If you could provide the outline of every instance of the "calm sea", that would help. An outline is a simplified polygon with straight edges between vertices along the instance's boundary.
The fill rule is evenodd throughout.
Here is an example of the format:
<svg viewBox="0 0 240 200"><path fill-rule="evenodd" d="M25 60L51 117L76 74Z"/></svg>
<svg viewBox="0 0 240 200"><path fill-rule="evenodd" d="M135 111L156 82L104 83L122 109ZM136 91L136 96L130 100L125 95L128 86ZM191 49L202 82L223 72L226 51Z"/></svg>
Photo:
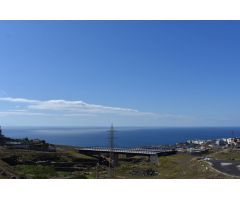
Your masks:
<svg viewBox="0 0 240 200"><path fill-rule="evenodd" d="M134 147L148 145L170 144L174 144L178 142L183 142L190 139L215 139L219 138L236 136L240 137L240 127L227 127L221 128L216 128L116 128L115 138L115 142L116 146L121 147ZM40 138L38 139L43 139L50 143L55 144L59 144L77 146L108 146L108 128L87 127L83 128L63 128L57 127L51 128L43 127L39 128L37 127L32 128L28 127L4 127L3 130L4 135L9 137L16 138L23 138L27 137L31 139ZM236 131L232 136L232 130Z"/></svg>

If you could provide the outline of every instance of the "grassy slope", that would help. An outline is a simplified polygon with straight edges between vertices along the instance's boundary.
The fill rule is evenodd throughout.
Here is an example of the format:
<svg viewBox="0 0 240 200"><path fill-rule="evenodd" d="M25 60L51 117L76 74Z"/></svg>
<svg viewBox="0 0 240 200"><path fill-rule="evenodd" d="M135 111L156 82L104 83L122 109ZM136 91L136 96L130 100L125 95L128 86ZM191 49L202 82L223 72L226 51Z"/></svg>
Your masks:
<svg viewBox="0 0 240 200"><path fill-rule="evenodd" d="M141 161L137 163L122 163L122 165L121 166L117 168L117 177L122 178L151 178L174 179L188 179L192 178L196 179L213 178L230 178L226 176L221 174L214 171L205 163L190 155L184 154L178 154L176 155L168 156L164 157L160 157L160 165L158 166L152 164L146 161ZM154 176L142 176L132 175L131 172L133 169L143 170L143 171L147 169L152 169L158 172L158 175Z"/></svg>
<svg viewBox="0 0 240 200"><path fill-rule="evenodd" d="M187 154L178 154L159 158L160 162L159 167L149 162L146 158L136 157L129 159L121 159L118 166L115 171L116 178L160 178L167 179L171 178L175 179L202 178L229 178L229 177L212 170L208 165L195 157ZM107 168L106 166L92 167L87 167L80 171L70 172L56 171L53 166L33 165L23 165L11 166L0 160L0 173L0 178L9 178L12 176L30 178L97 178L108 178ZM36 159L38 160L42 160L42 158L50 158L54 160L62 162L81 161L81 159L96 160L93 158L77 153L73 148L67 147L58 147L57 153L48 153L29 151L0 149L0 158L7 156L14 155L20 156L21 159L28 160ZM229 158L230 152L217 152L210 155L220 159L224 159ZM230 156L240 160L240 152L235 152ZM151 170L157 173L154 175L150 175L145 172ZM1 174L2 171L6 171L5 176Z"/></svg>
<svg viewBox="0 0 240 200"><path fill-rule="evenodd" d="M225 149L227 150L222 150L211 154L212 157L218 160L240 160L240 150L234 149L236 150L232 149Z"/></svg>

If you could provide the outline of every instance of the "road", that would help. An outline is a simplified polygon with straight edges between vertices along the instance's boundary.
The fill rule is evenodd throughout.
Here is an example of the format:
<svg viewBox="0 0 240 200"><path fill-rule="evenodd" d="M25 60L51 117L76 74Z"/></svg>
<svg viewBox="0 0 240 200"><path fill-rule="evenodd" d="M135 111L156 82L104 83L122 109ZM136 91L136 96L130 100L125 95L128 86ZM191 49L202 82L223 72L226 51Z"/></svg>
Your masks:
<svg viewBox="0 0 240 200"><path fill-rule="evenodd" d="M208 162L211 163L212 167L221 172L227 174L234 176L238 176L240 179L240 161L234 161L230 160L232 161L226 160L212 160Z"/></svg>

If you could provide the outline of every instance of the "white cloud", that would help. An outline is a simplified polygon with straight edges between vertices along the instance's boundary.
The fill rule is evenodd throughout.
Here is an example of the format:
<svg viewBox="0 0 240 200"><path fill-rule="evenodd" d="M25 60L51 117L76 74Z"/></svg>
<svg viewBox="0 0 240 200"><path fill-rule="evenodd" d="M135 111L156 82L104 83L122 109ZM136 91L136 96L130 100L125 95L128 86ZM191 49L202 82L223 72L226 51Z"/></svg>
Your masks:
<svg viewBox="0 0 240 200"><path fill-rule="evenodd" d="M0 101L3 101L15 103L28 103L26 104L31 103L38 103L41 101L28 99L22 98L17 98L7 97L3 97L5 98L0 98Z"/></svg>
<svg viewBox="0 0 240 200"><path fill-rule="evenodd" d="M111 114L130 115L155 115L152 113L141 112L139 111L134 109L128 108L115 107L105 106L101 105L91 104L81 101L77 101L57 100L49 100L45 101L28 99L24 98L18 98L7 97L3 98L0 98L0 101L3 101L13 103L17 103L26 104L25 107L27 109L36 111L41 110L57 112L63 112L69 116L74 116L88 114Z"/></svg>
<svg viewBox="0 0 240 200"><path fill-rule="evenodd" d="M1 117L12 116L46 116L46 114L44 113L36 112L20 111L1 111L0 114Z"/></svg>
<svg viewBox="0 0 240 200"><path fill-rule="evenodd" d="M43 101L35 103L29 106L30 109L49 110L55 110L72 111L76 111L96 113L106 113L125 112L137 112L139 111L127 108L112 107L99 105L91 104L86 103L82 101L76 101L56 100L50 100L48 101Z"/></svg>
<svg viewBox="0 0 240 200"><path fill-rule="evenodd" d="M89 124L105 124L109 121L113 120L126 125L159 125L171 125L196 124L200 120L198 117L175 114L157 113L143 112L135 109L92 104L81 101L59 100L38 100L23 98L0 97L0 99L2 105L4 101L8 106L1 105L1 107L6 109L0 109L0 114L1 120L6 120L7 116L10 120L14 120L14 116L27 117L35 123L40 125L43 119L48 119L44 122L52 124L57 123L55 124L69 125L67 124L79 125L79 122ZM43 117L40 121L38 117Z"/></svg>

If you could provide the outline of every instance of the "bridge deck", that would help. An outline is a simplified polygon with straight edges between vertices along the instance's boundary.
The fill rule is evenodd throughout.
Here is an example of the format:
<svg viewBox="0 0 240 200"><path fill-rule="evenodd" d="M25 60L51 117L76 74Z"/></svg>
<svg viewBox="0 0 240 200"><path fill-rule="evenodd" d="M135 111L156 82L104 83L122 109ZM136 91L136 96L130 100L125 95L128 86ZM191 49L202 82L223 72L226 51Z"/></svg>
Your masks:
<svg viewBox="0 0 240 200"><path fill-rule="evenodd" d="M168 150L154 149L150 149L134 148L128 149L130 148L114 148L112 151L113 153L124 154L145 155L149 156L153 155L157 155L165 153L171 153L175 151L173 150ZM107 153L111 151L112 150L110 148L96 147L89 147L87 148L78 148L77 150L80 152L92 152L92 153L96 152L103 153Z"/></svg>

